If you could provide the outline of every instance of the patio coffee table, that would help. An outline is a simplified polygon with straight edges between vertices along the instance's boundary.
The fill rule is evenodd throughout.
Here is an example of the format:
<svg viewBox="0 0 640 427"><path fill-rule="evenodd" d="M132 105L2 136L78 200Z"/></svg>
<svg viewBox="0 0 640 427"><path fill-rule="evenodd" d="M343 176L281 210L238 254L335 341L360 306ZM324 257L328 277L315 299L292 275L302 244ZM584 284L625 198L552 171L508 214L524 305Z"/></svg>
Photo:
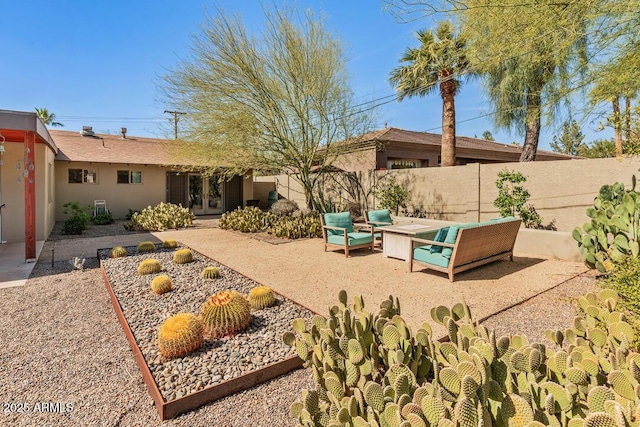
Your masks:
<svg viewBox="0 0 640 427"><path fill-rule="evenodd" d="M381 231L384 233L383 238L383 256L401 259L407 262L411 259L412 253L411 237L425 238L430 233L437 231L432 227L420 224L406 224L404 225L393 225L376 227L375 231Z"/></svg>

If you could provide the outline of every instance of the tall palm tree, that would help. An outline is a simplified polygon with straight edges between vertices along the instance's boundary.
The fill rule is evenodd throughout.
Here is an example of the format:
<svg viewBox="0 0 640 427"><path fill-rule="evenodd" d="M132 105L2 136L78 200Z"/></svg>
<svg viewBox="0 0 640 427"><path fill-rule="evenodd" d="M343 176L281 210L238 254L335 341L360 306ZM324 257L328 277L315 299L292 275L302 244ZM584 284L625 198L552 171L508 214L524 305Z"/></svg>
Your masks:
<svg viewBox="0 0 640 427"><path fill-rule="evenodd" d="M461 82L460 78L468 78L474 76L469 71L470 63L466 55L466 40L454 31L450 20L439 23L434 35L430 30L423 30L416 33L416 37L420 42L420 48L408 48L400 61L401 65L393 70L390 76L390 82L395 87L399 102L406 97L418 96L422 97L439 91L443 102L442 117L441 166L454 166L456 161L455 108L454 99L460 88Z"/></svg>
<svg viewBox="0 0 640 427"><path fill-rule="evenodd" d="M55 121L55 114L50 112L45 108L39 108L35 107L35 112L36 110L37 115L45 125L55 127L63 127L63 124Z"/></svg>

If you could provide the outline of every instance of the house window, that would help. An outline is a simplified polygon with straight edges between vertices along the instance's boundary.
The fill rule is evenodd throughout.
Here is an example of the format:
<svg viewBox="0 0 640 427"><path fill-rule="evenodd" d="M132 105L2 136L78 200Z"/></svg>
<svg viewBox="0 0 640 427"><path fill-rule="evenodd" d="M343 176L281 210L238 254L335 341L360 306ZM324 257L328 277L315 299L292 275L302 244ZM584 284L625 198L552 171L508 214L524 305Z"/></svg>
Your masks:
<svg viewBox="0 0 640 427"><path fill-rule="evenodd" d="M416 168L420 168L422 165L422 161L418 159L389 159L387 162L387 169L399 169Z"/></svg>
<svg viewBox="0 0 640 427"><path fill-rule="evenodd" d="M117 184L142 184L142 171L118 170L117 173Z"/></svg>
<svg viewBox="0 0 640 427"><path fill-rule="evenodd" d="M97 173L95 170L77 169L71 169L71 167L68 171L68 183L97 183Z"/></svg>

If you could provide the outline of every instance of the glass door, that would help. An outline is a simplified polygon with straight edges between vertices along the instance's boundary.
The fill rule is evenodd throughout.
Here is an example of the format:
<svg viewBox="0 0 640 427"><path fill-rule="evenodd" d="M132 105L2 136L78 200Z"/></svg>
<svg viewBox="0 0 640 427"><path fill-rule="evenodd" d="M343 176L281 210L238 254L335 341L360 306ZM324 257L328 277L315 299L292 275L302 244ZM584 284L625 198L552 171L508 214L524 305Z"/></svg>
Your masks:
<svg viewBox="0 0 640 427"><path fill-rule="evenodd" d="M205 213L210 214L219 214L223 213L223 197L224 181L220 177L216 176L210 176L207 181L208 186L207 199L207 208Z"/></svg>
<svg viewBox="0 0 640 427"><path fill-rule="evenodd" d="M188 189L189 207L195 215L200 215L204 214L203 193L203 185L204 181L202 175L198 174L189 174L188 179Z"/></svg>

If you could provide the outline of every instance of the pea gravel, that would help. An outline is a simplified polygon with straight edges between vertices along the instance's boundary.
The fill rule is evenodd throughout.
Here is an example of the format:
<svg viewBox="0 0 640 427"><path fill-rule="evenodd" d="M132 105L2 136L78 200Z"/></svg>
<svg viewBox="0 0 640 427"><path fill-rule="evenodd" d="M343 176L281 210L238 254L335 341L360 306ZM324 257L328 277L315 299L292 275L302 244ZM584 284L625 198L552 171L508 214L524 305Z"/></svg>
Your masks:
<svg viewBox="0 0 640 427"><path fill-rule="evenodd" d="M26 286L0 290L0 344L0 402L29 404L32 409L39 402L70 403L73 409L68 413L30 411L26 413L0 412L0 426L161 426L274 427L297 425L288 415L288 407L304 388L311 388L315 385L309 370L298 370L248 390L212 403L168 421L161 423L138 370L128 344L115 315L103 282L96 258L89 258L84 271L71 271L68 262L57 262L52 269L49 263L38 263ZM594 278L582 276L571 280L524 303L488 319L486 324L505 333L523 332L543 337L541 328L569 328L575 312L569 298L593 288Z"/></svg>

